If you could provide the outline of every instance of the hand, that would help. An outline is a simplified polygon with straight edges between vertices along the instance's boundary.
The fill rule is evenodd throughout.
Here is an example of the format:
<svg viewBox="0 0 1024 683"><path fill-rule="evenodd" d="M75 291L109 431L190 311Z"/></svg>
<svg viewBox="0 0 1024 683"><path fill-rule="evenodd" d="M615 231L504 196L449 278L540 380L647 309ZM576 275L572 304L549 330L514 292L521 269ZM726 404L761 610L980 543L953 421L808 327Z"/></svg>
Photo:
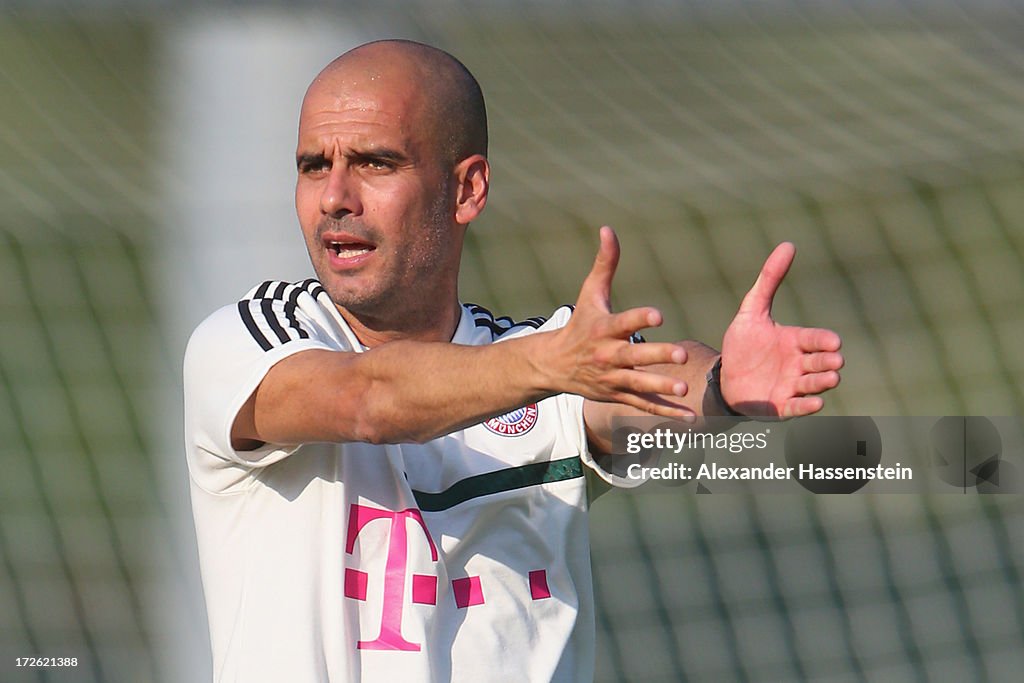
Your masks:
<svg viewBox="0 0 1024 683"><path fill-rule="evenodd" d="M744 298L723 339L721 385L723 398L733 410L747 415L793 417L815 413L823 408L824 402L818 394L836 386L840 380L839 371L845 363L840 352L841 338L832 330L779 325L771 316L773 299L795 256L795 246L787 242L781 244L770 254L753 286Z"/></svg>
<svg viewBox="0 0 1024 683"><path fill-rule="evenodd" d="M552 374L554 387L561 392L578 394L592 400L625 404L655 415L676 418L692 417L693 411L672 399L687 394L686 382L670 376L644 370L643 367L659 364L681 364L686 362L686 351L680 345L665 343L631 344L629 338L638 330L662 325L662 315L657 309L648 307L631 309L620 313L612 313L610 306L611 286L620 254L618 241L612 228L602 227L600 233L600 247L592 269L582 285L573 315L567 325L555 333L555 357Z"/></svg>

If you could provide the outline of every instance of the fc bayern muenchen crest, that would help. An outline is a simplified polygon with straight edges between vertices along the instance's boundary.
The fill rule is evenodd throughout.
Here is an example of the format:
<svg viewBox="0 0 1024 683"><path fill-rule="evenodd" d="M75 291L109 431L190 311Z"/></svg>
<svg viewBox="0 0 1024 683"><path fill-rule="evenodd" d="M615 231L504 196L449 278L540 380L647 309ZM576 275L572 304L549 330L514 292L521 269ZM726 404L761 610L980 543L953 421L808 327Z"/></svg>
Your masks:
<svg viewBox="0 0 1024 683"><path fill-rule="evenodd" d="M504 436L517 436L527 433L536 424L538 416L538 409L537 404L530 404L505 414L489 419L483 423L488 430L496 434Z"/></svg>

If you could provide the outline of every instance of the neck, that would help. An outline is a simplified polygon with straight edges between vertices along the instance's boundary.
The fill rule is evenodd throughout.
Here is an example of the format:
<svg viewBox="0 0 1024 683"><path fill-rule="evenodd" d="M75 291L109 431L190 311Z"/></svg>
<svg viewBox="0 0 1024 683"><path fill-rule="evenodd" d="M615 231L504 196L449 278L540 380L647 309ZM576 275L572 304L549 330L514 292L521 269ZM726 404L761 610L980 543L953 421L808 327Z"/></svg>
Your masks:
<svg viewBox="0 0 1024 683"><path fill-rule="evenodd" d="M461 306L456 298L450 305L439 306L431 311L420 311L418 315L403 316L399 319L394 319L356 313L340 306L337 307L340 313L361 343L369 349L388 342L399 340L410 340L428 342L451 342L460 321L462 312Z"/></svg>

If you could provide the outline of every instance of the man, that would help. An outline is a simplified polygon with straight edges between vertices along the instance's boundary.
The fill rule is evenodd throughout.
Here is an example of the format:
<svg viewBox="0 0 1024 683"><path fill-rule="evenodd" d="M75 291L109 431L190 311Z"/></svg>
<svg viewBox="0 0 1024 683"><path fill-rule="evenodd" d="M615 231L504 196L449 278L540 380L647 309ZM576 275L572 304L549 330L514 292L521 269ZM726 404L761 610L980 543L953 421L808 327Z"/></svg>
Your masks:
<svg viewBox="0 0 1024 683"><path fill-rule="evenodd" d="M459 301L457 282L464 231L486 205L489 178L485 112L478 84L460 63L442 51L403 40L362 45L329 64L309 87L300 114L295 207L318 280L295 283L267 282L205 320L190 340L185 366L187 450L217 681L587 681L593 676L594 620L586 517L588 476L615 481L594 459L609 452L613 417L649 413L678 419L729 412L796 417L822 408L820 393L839 383L839 337L831 331L779 326L770 317L771 300L794 255L790 244L772 253L722 341L720 389L704 379L720 357L701 344L631 343L638 330L661 324L661 314L651 307L611 313L609 295L619 251L614 232L602 227L597 257L574 308L560 307L551 318L516 323Z"/></svg>

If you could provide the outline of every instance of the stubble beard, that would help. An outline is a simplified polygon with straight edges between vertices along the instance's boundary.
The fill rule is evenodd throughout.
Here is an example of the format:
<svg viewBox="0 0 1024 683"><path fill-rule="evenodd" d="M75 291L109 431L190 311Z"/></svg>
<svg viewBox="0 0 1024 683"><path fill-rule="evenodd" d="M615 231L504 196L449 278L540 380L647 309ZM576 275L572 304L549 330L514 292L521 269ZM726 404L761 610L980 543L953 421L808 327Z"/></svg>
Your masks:
<svg viewBox="0 0 1024 683"><path fill-rule="evenodd" d="M381 245L379 231L358 219L325 217L317 226L312 243L308 246L312 256L315 252L316 257L312 259L315 271L319 280L334 303L346 309L355 310L374 306L378 297L373 291L360 291L358 288L347 286L348 276L340 276L331 270L329 256L323 249L323 234L330 232L343 232L374 245L377 250ZM360 273L356 273L350 279L359 278Z"/></svg>
<svg viewBox="0 0 1024 683"><path fill-rule="evenodd" d="M438 193L421 228L420 235L403 253L381 253L381 258L390 258L391 264L374 283L361 287L346 287L346 281L330 271L326 255L321 256L321 267L315 269L320 280L334 303L359 319L367 321L401 320L402 324L417 327L431 322L439 305L448 306L451 302L438 300L447 292L437 291L446 278L445 272L458 268L458 260L452 261L447 241L455 238L451 231L449 203L444 193ZM341 219L325 218L317 227L315 238L317 248L321 245L324 232L342 231L369 242L386 252L390 250L386 240L380 238L380 231L358 219Z"/></svg>

